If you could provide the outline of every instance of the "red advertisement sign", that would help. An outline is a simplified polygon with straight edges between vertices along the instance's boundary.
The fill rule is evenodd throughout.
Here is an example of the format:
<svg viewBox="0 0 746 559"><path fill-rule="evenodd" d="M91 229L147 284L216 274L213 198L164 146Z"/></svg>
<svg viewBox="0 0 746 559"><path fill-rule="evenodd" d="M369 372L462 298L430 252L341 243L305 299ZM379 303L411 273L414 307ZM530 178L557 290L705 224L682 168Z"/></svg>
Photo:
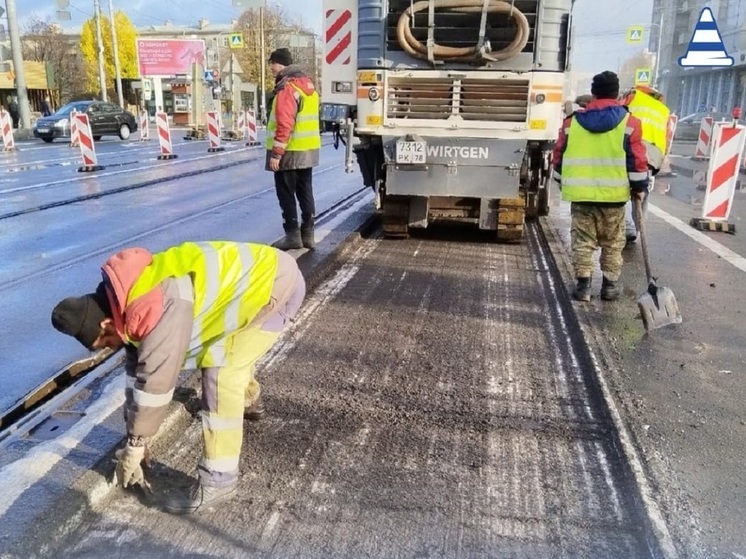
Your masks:
<svg viewBox="0 0 746 559"><path fill-rule="evenodd" d="M204 54L205 46L203 40L142 39L137 39L137 47L140 76L173 76L177 74L191 74L193 63L204 63Z"/></svg>

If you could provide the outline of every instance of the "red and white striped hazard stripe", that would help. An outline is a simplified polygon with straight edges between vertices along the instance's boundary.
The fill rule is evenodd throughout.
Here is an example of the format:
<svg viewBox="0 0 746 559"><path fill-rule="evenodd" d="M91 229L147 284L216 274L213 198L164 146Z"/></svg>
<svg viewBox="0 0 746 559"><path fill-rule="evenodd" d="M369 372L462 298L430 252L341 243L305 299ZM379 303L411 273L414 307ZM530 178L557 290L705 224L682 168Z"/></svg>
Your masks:
<svg viewBox="0 0 746 559"><path fill-rule="evenodd" d="M673 141L676 131L679 117L672 113L669 117L667 125L667 153L670 153L672 146Z"/></svg>
<svg viewBox="0 0 746 559"><path fill-rule="evenodd" d="M79 147L79 134L77 126L77 121L75 117L78 113L74 108L71 112L70 122L71 132L71 136L70 147Z"/></svg>
<svg viewBox="0 0 746 559"><path fill-rule="evenodd" d="M149 115L147 111L143 109L140 113L140 120L139 124L140 130L140 136L139 141L143 142L150 140L149 127Z"/></svg>
<svg viewBox="0 0 746 559"><path fill-rule="evenodd" d="M737 183L740 163L746 141L746 127L739 125L734 126L719 123L715 128L712 155L709 166L705 196L702 215L704 220L717 221L726 221L729 215Z"/></svg>
<svg viewBox="0 0 746 559"><path fill-rule="evenodd" d="M255 112L252 110L248 110L246 113L246 130L247 146L254 146L259 144L258 139L257 126Z"/></svg>
<svg viewBox="0 0 746 559"><path fill-rule="evenodd" d="M704 117L701 122L700 131L694 157L696 159L705 159L709 157L711 144L713 123L713 117Z"/></svg>
<svg viewBox="0 0 746 559"><path fill-rule="evenodd" d="M12 118L9 112L2 110L0 113L0 128L1 128L4 151L11 151L15 150L14 136L13 135Z"/></svg>
<svg viewBox="0 0 746 559"><path fill-rule="evenodd" d="M325 40L325 50L326 54L325 59L328 64L339 64L346 65L350 64L352 57L352 14L350 10L336 9L330 9L326 11Z"/></svg>
<svg viewBox="0 0 746 559"><path fill-rule="evenodd" d="M168 119L168 115L164 112L157 112L156 115L157 130L158 134L161 156L169 157L173 155L173 150Z"/></svg>
<svg viewBox="0 0 746 559"><path fill-rule="evenodd" d="M216 111L209 111L207 114L207 125L209 144L208 152L222 151L225 149L221 147L221 140L220 113Z"/></svg>
<svg viewBox="0 0 746 559"><path fill-rule="evenodd" d="M239 110L236 114L235 131L237 136L239 140L245 139L246 131L246 110Z"/></svg>
<svg viewBox="0 0 746 559"><path fill-rule="evenodd" d="M75 114L76 125L83 164L84 167L89 168L97 166L97 159L93 137L88 116L85 112L80 112Z"/></svg>

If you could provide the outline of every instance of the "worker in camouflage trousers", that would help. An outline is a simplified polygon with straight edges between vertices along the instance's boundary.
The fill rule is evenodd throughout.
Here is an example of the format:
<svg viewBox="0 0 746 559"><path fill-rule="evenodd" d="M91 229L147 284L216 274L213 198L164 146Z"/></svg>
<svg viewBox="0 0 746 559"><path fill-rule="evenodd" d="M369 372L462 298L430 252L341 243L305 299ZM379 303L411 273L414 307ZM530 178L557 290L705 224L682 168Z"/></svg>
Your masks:
<svg viewBox="0 0 746 559"><path fill-rule="evenodd" d="M594 252L601 247L600 265L603 275L601 298L605 300L616 300L621 292L617 284L621 273L623 261L622 254L625 244L625 206L631 195L642 199L648 187L648 166L645 148L642 143L641 122L618 103L619 81L615 73L607 71L594 76L591 89L593 99L583 111L575 113L564 121L553 154L554 179L560 183L563 199L571 202L571 244L574 269L577 283L572 296L579 301L590 302Z"/></svg>
<svg viewBox="0 0 746 559"><path fill-rule="evenodd" d="M202 392L202 428L205 452L197 470L198 478L188 491L170 495L164 504L167 511L177 514L191 513L231 498L237 491L244 419L260 419L265 414L254 365L277 341L282 331L290 325L305 296L305 281L294 259L276 248L258 244L215 241L211 242L187 242L156 254L142 248L126 249L108 259L102 268L103 279L94 293L62 300L52 312L53 327L75 338L88 349L125 349L126 396L125 409L127 444L117 454L116 476L120 484L148 486L141 464L149 457L148 442L156 434L165 417L181 369L201 368Z"/></svg>

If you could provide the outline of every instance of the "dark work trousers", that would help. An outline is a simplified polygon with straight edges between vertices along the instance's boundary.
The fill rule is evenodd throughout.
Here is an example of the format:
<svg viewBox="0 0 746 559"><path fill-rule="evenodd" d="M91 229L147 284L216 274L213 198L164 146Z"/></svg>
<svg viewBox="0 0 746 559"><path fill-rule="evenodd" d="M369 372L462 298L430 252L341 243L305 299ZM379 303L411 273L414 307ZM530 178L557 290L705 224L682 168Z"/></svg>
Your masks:
<svg viewBox="0 0 746 559"><path fill-rule="evenodd" d="M274 173L276 191L283 217L285 231L290 231L298 229L298 216L296 202L296 197L301 211L301 225L303 229L314 227L315 207L312 184L312 168L305 169L279 171Z"/></svg>

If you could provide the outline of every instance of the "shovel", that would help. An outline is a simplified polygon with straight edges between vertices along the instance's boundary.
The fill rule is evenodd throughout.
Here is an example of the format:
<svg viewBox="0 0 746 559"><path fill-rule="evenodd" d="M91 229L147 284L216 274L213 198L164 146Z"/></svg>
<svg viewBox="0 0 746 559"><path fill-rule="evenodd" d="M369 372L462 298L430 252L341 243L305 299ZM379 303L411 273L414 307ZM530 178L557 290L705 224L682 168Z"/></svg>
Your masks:
<svg viewBox="0 0 746 559"><path fill-rule="evenodd" d="M642 201L635 196L634 201L634 209L636 214L640 236L648 286L647 290L640 295L637 302L646 331L673 324L682 323L682 317L675 296L670 288L657 286L656 279L652 275L647 245L645 223L642 213Z"/></svg>

